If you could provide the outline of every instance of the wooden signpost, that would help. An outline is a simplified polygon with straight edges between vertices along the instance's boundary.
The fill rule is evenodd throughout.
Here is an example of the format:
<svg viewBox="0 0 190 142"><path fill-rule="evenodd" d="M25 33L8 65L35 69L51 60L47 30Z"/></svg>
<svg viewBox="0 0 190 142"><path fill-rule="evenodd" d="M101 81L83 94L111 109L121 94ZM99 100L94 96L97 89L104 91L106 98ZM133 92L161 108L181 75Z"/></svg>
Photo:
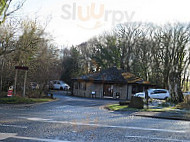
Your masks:
<svg viewBox="0 0 190 142"><path fill-rule="evenodd" d="M28 67L24 66L15 66L15 70L16 70L15 74L15 78L14 91L14 95L16 95L16 88L17 82L18 70L25 70L25 75L24 82L23 91L23 95L21 96L25 97L26 89L26 85L27 73L29 69Z"/></svg>

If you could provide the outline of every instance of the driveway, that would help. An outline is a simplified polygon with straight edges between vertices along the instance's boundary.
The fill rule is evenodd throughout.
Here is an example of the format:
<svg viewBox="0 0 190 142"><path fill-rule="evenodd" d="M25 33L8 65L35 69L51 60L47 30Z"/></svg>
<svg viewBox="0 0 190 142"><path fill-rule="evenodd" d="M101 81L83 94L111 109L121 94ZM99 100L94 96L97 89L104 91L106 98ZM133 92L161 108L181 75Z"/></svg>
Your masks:
<svg viewBox="0 0 190 142"><path fill-rule="evenodd" d="M108 141L110 142L121 141L134 142L139 141L137 142L151 141L155 142L157 141L190 142L190 122L185 121L173 120L157 119L134 116L132 112L114 112L106 110L103 107L104 105L113 103L117 103L117 101L111 100L90 99L84 98L80 98L66 95L64 92L55 92L53 96L59 99L59 100L53 102L34 105L0 105L0 141L11 142L22 142L45 141L49 142L82 141L89 142L93 141L102 142Z"/></svg>

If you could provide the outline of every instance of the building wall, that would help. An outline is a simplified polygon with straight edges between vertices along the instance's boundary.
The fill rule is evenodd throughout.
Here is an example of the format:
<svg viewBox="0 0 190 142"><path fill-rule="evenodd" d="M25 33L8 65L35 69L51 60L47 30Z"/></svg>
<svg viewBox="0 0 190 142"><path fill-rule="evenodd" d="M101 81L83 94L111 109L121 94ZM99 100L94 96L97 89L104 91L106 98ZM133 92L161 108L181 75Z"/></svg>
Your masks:
<svg viewBox="0 0 190 142"><path fill-rule="evenodd" d="M132 86L130 84L122 85L123 86L116 84L114 86L114 91L113 98L116 99L117 97L118 92L120 95L120 99L125 100L130 100L132 95Z"/></svg>
<svg viewBox="0 0 190 142"><path fill-rule="evenodd" d="M73 95L82 97L86 97L90 98L94 97L99 98L104 98L103 93L103 84L99 83L85 82L76 82L78 81L74 82ZM127 85L113 84L113 99L117 99L117 95L119 95L119 99L125 100L127 100L125 99L130 100L132 95L132 87L131 85ZM91 92L95 92L95 96L91 94L93 93ZM79 87L76 87L77 86Z"/></svg>
<svg viewBox="0 0 190 142"><path fill-rule="evenodd" d="M132 91L132 85L129 85L128 88L128 100L131 100L132 94L133 96Z"/></svg>
<svg viewBox="0 0 190 142"><path fill-rule="evenodd" d="M97 84L89 82L74 82L74 86L73 93L75 96L79 96L84 97L93 98L91 97L102 98L103 96L103 84ZM81 87L81 84L85 84L86 88L85 86L85 89ZM95 92L96 93L95 96L92 95L92 92ZM77 84L78 88L77 90L75 86L76 86Z"/></svg>
<svg viewBox="0 0 190 142"><path fill-rule="evenodd" d="M99 98L103 98L103 84L99 84L93 83L88 82L87 84L87 88L86 91L88 95L88 97L94 97ZM92 92L95 92L95 96L92 96Z"/></svg>
<svg viewBox="0 0 190 142"><path fill-rule="evenodd" d="M113 86L113 98L116 99L117 99L117 95L119 95L119 98L122 99L126 99L127 91L127 85L123 85L115 84Z"/></svg>

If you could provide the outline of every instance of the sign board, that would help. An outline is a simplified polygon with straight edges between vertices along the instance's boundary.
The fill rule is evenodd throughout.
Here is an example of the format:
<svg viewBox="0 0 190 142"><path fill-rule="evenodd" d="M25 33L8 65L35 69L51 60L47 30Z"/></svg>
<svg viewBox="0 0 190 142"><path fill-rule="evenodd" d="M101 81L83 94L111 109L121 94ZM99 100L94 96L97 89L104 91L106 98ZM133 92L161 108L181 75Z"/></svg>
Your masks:
<svg viewBox="0 0 190 142"><path fill-rule="evenodd" d="M22 70L27 70L30 69L26 66L15 66L15 69Z"/></svg>
<svg viewBox="0 0 190 142"><path fill-rule="evenodd" d="M92 95L96 95L96 92L94 91L91 92Z"/></svg>
<svg viewBox="0 0 190 142"><path fill-rule="evenodd" d="M10 97L14 96L13 95L13 86L10 86L8 92L7 96Z"/></svg>
<svg viewBox="0 0 190 142"><path fill-rule="evenodd" d="M12 97L13 95L13 90L9 90L7 95L8 97Z"/></svg>

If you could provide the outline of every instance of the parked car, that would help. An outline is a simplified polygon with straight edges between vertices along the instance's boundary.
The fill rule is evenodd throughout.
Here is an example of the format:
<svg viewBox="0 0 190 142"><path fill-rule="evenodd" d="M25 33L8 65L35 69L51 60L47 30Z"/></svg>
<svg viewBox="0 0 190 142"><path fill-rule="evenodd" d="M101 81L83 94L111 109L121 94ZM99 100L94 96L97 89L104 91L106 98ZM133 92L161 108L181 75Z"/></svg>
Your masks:
<svg viewBox="0 0 190 142"><path fill-rule="evenodd" d="M50 81L49 88L52 89L65 90L69 90L70 88L70 86L63 81L57 80L52 80L54 81Z"/></svg>
<svg viewBox="0 0 190 142"><path fill-rule="evenodd" d="M187 91L183 93L183 95L184 97L188 95L190 95L190 91Z"/></svg>
<svg viewBox="0 0 190 142"><path fill-rule="evenodd" d="M148 89L148 94L149 98L158 99L165 99L170 98L170 95L168 90L164 89ZM138 92L140 93L136 93L134 96L138 97L145 98L145 92Z"/></svg>

